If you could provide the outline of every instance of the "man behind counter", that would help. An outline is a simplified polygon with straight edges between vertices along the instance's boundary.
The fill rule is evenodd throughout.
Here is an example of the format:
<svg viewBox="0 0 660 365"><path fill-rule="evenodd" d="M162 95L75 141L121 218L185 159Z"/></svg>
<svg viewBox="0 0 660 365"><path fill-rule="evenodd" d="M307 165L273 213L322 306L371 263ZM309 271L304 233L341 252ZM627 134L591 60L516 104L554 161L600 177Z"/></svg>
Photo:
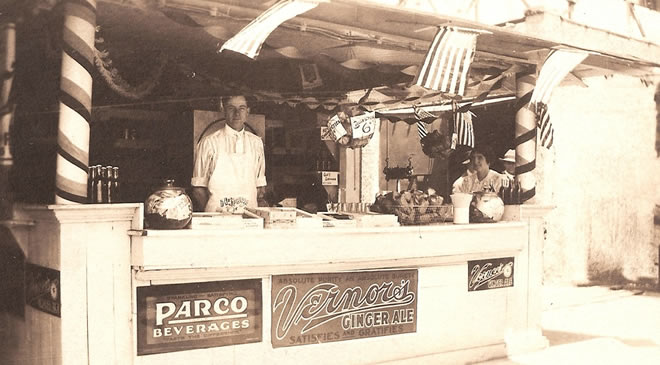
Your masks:
<svg viewBox="0 0 660 365"><path fill-rule="evenodd" d="M249 109L246 98L242 96L230 96L222 99L221 106L224 110L225 118L225 126L213 133L202 138L197 147L196 156L191 182L192 188L192 198L196 210L203 210L207 212L241 213L245 207L256 207L260 205L266 205L263 199L266 184L264 148L261 138L250 132L246 131L244 127L249 115Z"/></svg>

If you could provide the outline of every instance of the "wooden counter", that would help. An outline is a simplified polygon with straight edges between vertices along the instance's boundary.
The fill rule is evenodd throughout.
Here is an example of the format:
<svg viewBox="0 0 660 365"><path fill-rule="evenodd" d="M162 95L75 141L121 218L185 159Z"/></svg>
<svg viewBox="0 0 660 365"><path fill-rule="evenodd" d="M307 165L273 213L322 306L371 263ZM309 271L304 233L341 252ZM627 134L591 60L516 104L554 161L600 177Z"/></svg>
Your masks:
<svg viewBox="0 0 660 365"><path fill-rule="evenodd" d="M379 228L270 229L242 231L185 230L171 231L141 230L141 205L107 205L74 207L52 206L22 210L21 218L31 221L29 240L27 260L62 272L62 316L58 318L42 313L25 312L30 320L7 322L27 334L19 349L0 349L17 363L52 364L150 364L173 363L222 364L268 363L365 364L396 362L450 363L479 361L540 348L547 345L540 331L543 219L548 207L522 206L522 221L488 224L411 226ZM273 276L299 274L383 272L388 270L414 272L416 280L415 331L407 333L288 347L275 347L271 334ZM138 288L184 283L232 282L250 278L260 283L261 341L257 342L138 356ZM511 257L514 261L513 286L477 291L468 291L468 261ZM36 338L50 346L35 357ZM45 319L51 324L46 328L34 324Z"/></svg>

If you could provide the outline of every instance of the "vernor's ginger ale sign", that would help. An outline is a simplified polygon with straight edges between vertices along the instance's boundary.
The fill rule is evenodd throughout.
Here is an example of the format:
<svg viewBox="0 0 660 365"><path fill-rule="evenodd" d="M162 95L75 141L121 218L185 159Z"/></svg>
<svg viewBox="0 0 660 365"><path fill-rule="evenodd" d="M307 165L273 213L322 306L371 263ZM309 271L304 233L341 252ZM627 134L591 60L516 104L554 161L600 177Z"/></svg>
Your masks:
<svg viewBox="0 0 660 365"><path fill-rule="evenodd" d="M512 287L514 284L514 257L506 257L504 258L497 258L480 260L468 261L468 291L472 291L492 289L507 287Z"/></svg>
<svg viewBox="0 0 660 365"><path fill-rule="evenodd" d="M248 280L222 281L137 287L138 333L138 355L142 355L247 343L262 341L262 314L261 279Z"/></svg>
<svg viewBox="0 0 660 365"><path fill-rule="evenodd" d="M375 271L290 275L272 276L272 312L271 335L273 347L282 347L321 343L416 332L417 312L418 270L393 270L389 271Z"/></svg>

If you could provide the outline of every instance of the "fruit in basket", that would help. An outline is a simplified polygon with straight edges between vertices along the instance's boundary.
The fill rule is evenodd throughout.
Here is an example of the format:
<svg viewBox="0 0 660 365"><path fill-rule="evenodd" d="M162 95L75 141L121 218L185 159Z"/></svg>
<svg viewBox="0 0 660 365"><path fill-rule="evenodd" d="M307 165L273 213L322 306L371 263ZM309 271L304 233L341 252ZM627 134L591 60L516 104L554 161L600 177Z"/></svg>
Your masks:
<svg viewBox="0 0 660 365"><path fill-rule="evenodd" d="M432 207L437 207L442 205L443 201L444 200L442 196L440 196L433 194L434 195L429 195L428 202L429 200L429 206Z"/></svg>
<svg viewBox="0 0 660 365"><path fill-rule="evenodd" d="M430 189L425 191L415 190L402 191L401 193L391 192L384 194L378 194L375 201L371 206L371 211L380 213L397 215L402 224L424 224L443 221L446 217L446 210L443 210L443 198L435 194L434 190Z"/></svg>

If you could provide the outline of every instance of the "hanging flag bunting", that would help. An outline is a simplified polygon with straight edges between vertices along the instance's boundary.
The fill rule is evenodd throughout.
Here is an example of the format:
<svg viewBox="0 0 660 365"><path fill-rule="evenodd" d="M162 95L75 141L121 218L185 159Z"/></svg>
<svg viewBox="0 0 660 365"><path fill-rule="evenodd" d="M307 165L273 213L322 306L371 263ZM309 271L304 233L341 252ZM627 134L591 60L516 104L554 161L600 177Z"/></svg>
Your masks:
<svg viewBox="0 0 660 365"><path fill-rule="evenodd" d="M552 50L543 64L534 89L531 96L530 103L532 109L536 114L537 127L539 131L538 136L541 146L549 149L553 143L554 132L547 106L549 102L553 89L579 64L587 57L588 53L580 51L566 50Z"/></svg>
<svg viewBox="0 0 660 365"><path fill-rule="evenodd" d="M470 111L465 112L457 113L456 118L455 130L457 131L457 145L463 145L468 146L474 148L474 131L473 127L472 118L475 115Z"/></svg>
<svg viewBox="0 0 660 365"><path fill-rule="evenodd" d="M279 26L283 23L291 19L316 7L322 0L282 0L277 3L260 15L230 39L222 45L219 51L229 50L243 54L253 59L257 57L263 44L269 35Z"/></svg>
<svg viewBox="0 0 660 365"><path fill-rule="evenodd" d="M538 136L540 144L547 149L550 149L553 143L554 131L552 124L550 120L550 116L547 105L543 104L537 104L536 117L537 127L539 131Z"/></svg>
<svg viewBox="0 0 660 365"><path fill-rule="evenodd" d="M420 139L426 137L427 133L426 126L425 128L425 123L429 123L433 121L433 120L437 118L436 116L428 112L423 109L413 105L413 109L415 117L417 120L417 124L418 134Z"/></svg>
<svg viewBox="0 0 660 365"><path fill-rule="evenodd" d="M452 103L453 119L453 131L451 145L451 149L456 149L457 145L462 145L474 148L474 132L472 120L473 113L470 111L461 112L457 104L454 100Z"/></svg>
<svg viewBox="0 0 660 365"><path fill-rule="evenodd" d="M418 74L415 79L414 84L426 88L463 96L465 91L469 68L473 59L476 46L476 41L479 31L461 28L443 26L439 28L433 40Z"/></svg>
<svg viewBox="0 0 660 365"><path fill-rule="evenodd" d="M566 50L552 50L543 64L530 101L531 104L542 103L547 105L553 90L566 76L570 72L587 57L588 53L580 51Z"/></svg>

